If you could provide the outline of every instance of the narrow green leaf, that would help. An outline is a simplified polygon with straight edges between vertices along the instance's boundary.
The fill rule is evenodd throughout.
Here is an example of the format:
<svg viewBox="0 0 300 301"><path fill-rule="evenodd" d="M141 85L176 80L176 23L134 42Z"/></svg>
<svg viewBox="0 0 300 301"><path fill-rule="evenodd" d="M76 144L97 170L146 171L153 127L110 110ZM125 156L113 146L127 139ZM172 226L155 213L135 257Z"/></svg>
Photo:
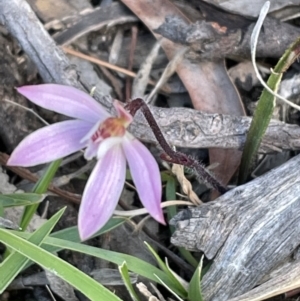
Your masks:
<svg viewBox="0 0 300 301"><path fill-rule="evenodd" d="M201 275L201 279L202 279L204 275L208 272L213 263L213 261L209 261L204 267L202 265Z"/></svg>
<svg viewBox="0 0 300 301"><path fill-rule="evenodd" d="M40 202L44 199L46 195L33 193L16 193L12 194L7 194L1 195L0 193L0 206L5 207L24 206L41 203Z"/></svg>
<svg viewBox="0 0 300 301"><path fill-rule="evenodd" d="M166 184L166 200L175 200L176 198L176 181L174 177L169 177ZM168 206L167 209L167 216L169 221L174 217L177 212L177 210L176 206ZM168 227L170 228L170 232L173 234L175 230L175 227L171 225Z"/></svg>
<svg viewBox="0 0 300 301"><path fill-rule="evenodd" d="M186 292L182 293L174 284L165 273L156 267L138 258L129 255L111 251L97 248L82 244L49 236L45 238L42 247L46 250L53 250L64 249L73 251L96 257L116 264L121 265L125 261L130 271L131 271L146 278L155 282L158 282L156 275L170 287L179 295L186 297ZM28 233L24 232L10 231L19 237L28 238Z"/></svg>
<svg viewBox="0 0 300 301"><path fill-rule="evenodd" d="M242 184L246 182L249 172L250 167L252 163L254 157L257 152L260 145L263 137L271 119L273 112L275 104L275 97L265 89L264 89L259 100L247 135L247 139L245 144L243 153L241 161L239 179L239 184ZM280 81L282 77L282 73L272 73L268 81L268 85L273 91L277 91L279 86Z"/></svg>
<svg viewBox="0 0 300 301"><path fill-rule="evenodd" d="M162 182L166 182L171 179L175 179L174 178L172 174L171 175L169 171L162 171L161 174L161 178Z"/></svg>
<svg viewBox="0 0 300 301"><path fill-rule="evenodd" d="M203 299L201 289L201 274L203 262L203 255L202 257L199 264L199 265L195 271L193 276L190 282L188 292L188 300L191 301L203 301Z"/></svg>
<svg viewBox="0 0 300 301"><path fill-rule="evenodd" d="M94 247L82 244L61 239L48 236L42 245L43 248L47 250L60 249L66 249L92 256L120 265L125 261L126 261L129 270L135 273L155 282L159 282L155 274L178 294L181 295L181 292L174 286L173 282L170 281L168 276L162 271L156 267L138 258L129 255L107 250L101 249ZM19 236L24 238L28 237L28 233L12 231L11 232ZM185 292L182 297L186 296Z"/></svg>
<svg viewBox="0 0 300 301"><path fill-rule="evenodd" d="M70 241L77 242L81 242L81 240L79 236L78 228L77 226L73 226L53 233L50 235L51 237L60 238ZM98 232L94 234L91 238L99 236L112 230L123 224L127 219L128 218L120 217L112 217ZM52 252L56 252L60 251L60 249L56 249Z"/></svg>
<svg viewBox="0 0 300 301"><path fill-rule="evenodd" d="M130 270L153 281L157 281L156 277L152 275L157 274L165 280L166 276L163 272L156 267L144 261L133 256L128 255L112 251L101 249L94 247L75 242L70 241L59 238L49 236L45 238L42 247L46 250L58 250L65 249L70 250L92 256L120 265L121 265L125 260ZM30 235L28 233L24 232L10 231L14 234L18 236L26 239Z"/></svg>
<svg viewBox="0 0 300 301"><path fill-rule="evenodd" d="M193 255L189 251L182 247L178 247L178 249L181 255L189 264L195 268L197 267L198 263L198 262Z"/></svg>
<svg viewBox="0 0 300 301"><path fill-rule="evenodd" d="M147 247L152 254L161 270L165 272L166 274L170 276L170 278L173 278L173 276L170 272L167 266L161 259L154 249L146 242L144 242Z"/></svg>
<svg viewBox="0 0 300 301"><path fill-rule="evenodd" d="M161 260L159 256L153 248L146 242L144 242L156 260L158 264L158 265L161 269L168 277L170 282L174 284L171 286L176 288L176 291L179 291L181 296L185 296L186 294L187 293L185 288L179 280L174 275L172 271L170 271L169 267ZM170 285L168 284L167 284L168 286Z"/></svg>
<svg viewBox="0 0 300 301"><path fill-rule="evenodd" d="M172 288L159 277L156 275L157 278L159 283L162 285L169 291L180 301L184 301L181 297L181 296L176 293Z"/></svg>
<svg viewBox="0 0 300 301"><path fill-rule="evenodd" d="M140 301L140 300L133 287L131 282L127 266L125 260L121 266L119 266L119 271L121 275L125 285L130 295L132 300L135 301Z"/></svg>
<svg viewBox="0 0 300 301"><path fill-rule="evenodd" d="M27 263L28 259L21 254L16 252L12 252L0 265L0 271L1 269L0 278L0 293L2 293L18 274ZM65 208L64 208L58 212L50 219L32 234L30 234L29 241L34 244L40 245L46 236L51 232L53 228L64 212ZM0 239L5 245L6 242L3 236L3 232L0 232ZM19 241L23 241L23 239L19 239ZM21 243L19 247L21 249Z"/></svg>
<svg viewBox="0 0 300 301"><path fill-rule="evenodd" d="M118 297L93 279L68 263L41 248L13 234L9 230L0 229L0 241L24 256L35 262L44 268L47 269L65 281L84 294L88 298L93 301L103 300L108 301L122 301Z"/></svg>
<svg viewBox="0 0 300 301"><path fill-rule="evenodd" d="M180 283L183 288L184 288L185 292L187 292L188 288L188 283L174 271L170 268L167 258L165 258L166 264L167 267L170 273L172 273L173 277L177 279L176 280Z"/></svg>
<svg viewBox="0 0 300 301"><path fill-rule="evenodd" d="M176 179L173 177L169 176L169 177L166 184L166 199L169 200L175 200L176 198ZM198 266L198 262L189 251L182 247L178 247L178 249L182 257L190 264L195 268ZM167 207L167 212L168 220L171 220L177 213L177 207L175 206L171 206ZM170 231L172 235L175 231L175 227L170 225Z"/></svg>
<svg viewBox="0 0 300 301"><path fill-rule="evenodd" d="M78 231L78 227L77 226L73 226L50 234L51 237L61 238L62 239L74 242L81 242ZM104 226L95 234L91 237L95 237L103 234L110 231L124 223L127 219L126 219L122 217L113 217L107 222L105 226ZM62 250L62 248L48 245L45 249L51 253L58 252ZM16 232L18 233L12 232L14 233L18 236L22 237L28 240L30 234L25 232ZM32 262L30 262L24 267L26 268L30 266Z"/></svg>
<svg viewBox="0 0 300 301"><path fill-rule="evenodd" d="M299 55L300 39L296 39L298 40L288 48L280 59L271 74L267 82L267 86L269 89L264 88L264 89L259 99L247 136L241 161L239 177L239 184L245 183L248 177L250 168L254 157L258 150L264 135L271 119L275 105L276 98L274 94L277 92L282 76L283 72L285 72ZM260 30L264 19L267 13L268 6L267 2L263 7L258 20L251 37L251 55L253 64L256 69L255 58L255 54L258 36Z"/></svg>
<svg viewBox="0 0 300 301"><path fill-rule="evenodd" d="M36 184L33 190L34 193L37 193L41 194L46 192L53 178L61 163L62 159L60 159L51 163L47 169L45 173ZM23 231L25 231L32 218L32 217L35 213L38 207L38 204L36 204L29 206L25 207L25 208L21 221L20 226Z"/></svg>
<svg viewBox="0 0 300 301"><path fill-rule="evenodd" d="M78 243L71 242L56 238L48 237L45 241L43 247L47 248L47 245L61 248L71 250L89 255L120 265L125 261L126 261L128 267L131 271L149 279L154 281L158 281L154 275L155 274L159 275L165 281L169 282L167 276L160 270L156 267L138 258L129 255L107 250L101 249Z"/></svg>

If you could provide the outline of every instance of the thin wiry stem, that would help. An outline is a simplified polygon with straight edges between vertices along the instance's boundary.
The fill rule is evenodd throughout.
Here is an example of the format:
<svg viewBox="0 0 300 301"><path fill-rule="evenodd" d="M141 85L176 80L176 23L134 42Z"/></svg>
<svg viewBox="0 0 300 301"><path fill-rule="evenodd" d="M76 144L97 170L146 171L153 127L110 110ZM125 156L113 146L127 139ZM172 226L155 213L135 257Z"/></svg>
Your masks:
<svg viewBox="0 0 300 301"><path fill-rule="evenodd" d="M34 111L34 110L24 106L16 102L12 101L8 99L3 99L3 101L7 102L15 106L16 106L20 107L26 111L27 111L33 114L34 115L46 125L49 125L49 123L42 118L39 114Z"/></svg>
<svg viewBox="0 0 300 301"><path fill-rule="evenodd" d="M183 165L192 168L196 174L199 178L201 180L208 184L222 194L229 190L225 187L216 179L210 173L200 162L193 158L183 153L174 151L169 145L165 139L156 121L147 105L144 100L140 98L135 98L125 106L130 112L134 116L140 108L153 132L158 142L164 151L164 153L160 156L164 160L171 163Z"/></svg>
<svg viewBox="0 0 300 301"><path fill-rule="evenodd" d="M148 214L149 213L147 209L143 208L139 209L129 210L124 211L122 210L114 210L114 214L120 216L128 217L132 217L140 215ZM194 206L194 205L192 202L180 200L170 200L161 203L161 208L165 208L171 206L177 206L181 205Z"/></svg>

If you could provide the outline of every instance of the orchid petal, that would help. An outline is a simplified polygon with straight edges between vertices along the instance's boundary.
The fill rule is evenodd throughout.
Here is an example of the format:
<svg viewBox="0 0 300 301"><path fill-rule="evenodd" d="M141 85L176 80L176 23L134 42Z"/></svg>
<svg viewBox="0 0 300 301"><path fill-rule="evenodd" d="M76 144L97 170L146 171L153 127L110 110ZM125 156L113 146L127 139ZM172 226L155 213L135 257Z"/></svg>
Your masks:
<svg viewBox="0 0 300 301"><path fill-rule="evenodd" d="M97 163L88 181L84 191L80 207L78 221L78 226L80 237L83 241L90 237L103 227L112 215L121 194L124 185L126 170L126 161L121 146L118 145L110 149Z"/></svg>
<svg viewBox="0 0 300 301"><path fill-rule="evenodd" d="M101 125L102 121L99 121L94 124L94 125L86 134L81 140L81 141L79 142L84 143L88 142L95 133L99 127Z"/></svg>
<svg viewBox="0 0 300 301"><path fill-rule="evenodd" d="M123 141L123 137L110 137L103 140L98 147L97 154L97 158L98 160L102 158L107 152L108 150L116 145L121 145L122 141Z"/></svg>
<svg viewBox="0 0 300 301"><path fill-rule="evenodd" d="M89 140L86 149L84 153L84 157L86 160L90 160L95 157L97 156L97 152L98 150L99 144L94 142L91 140Z"/></svg>
<svg viewBox="0 0 300 301"><path fill-rule="evenodd" d="M17 88L17 91L34 103L46 109L68 116L84 120L93 123L97 121L103 120L111 115L94 99L86 93L73 87L54 84L43 84L39 85L25 86Z"/></svg>
<svg viewBox="0 0 300 301"><path fill-rule="evenodd" d="M161 179L158 165L156 161L152 155L149 151L143 144L128 133L127 133L123 140L122 146L129 166L132 177L141 201L151 216L159 222L165 225L165 222L162 209L160 205L161 201L162 191Z"/></svg>
<svg viewBox="0 0 300 301"><path fill-rule="evenodd" d="M124 109L124 108L118 100L114 100L113 104L117 112L118 117L124 119L125 123L125 127L128 127L133 120L133 118L131 114Z"/></svg>
<svg viewBox="0 0 300 301"><path fill-rule="evenodd" d="M77 120L68 120L44 127L32 133L23 140L12 153L7 163L7 165L28 167L50 162L68 155L77 151L84 147L84 145L80 143L80 140L93 125L85 121Z"/></svg>

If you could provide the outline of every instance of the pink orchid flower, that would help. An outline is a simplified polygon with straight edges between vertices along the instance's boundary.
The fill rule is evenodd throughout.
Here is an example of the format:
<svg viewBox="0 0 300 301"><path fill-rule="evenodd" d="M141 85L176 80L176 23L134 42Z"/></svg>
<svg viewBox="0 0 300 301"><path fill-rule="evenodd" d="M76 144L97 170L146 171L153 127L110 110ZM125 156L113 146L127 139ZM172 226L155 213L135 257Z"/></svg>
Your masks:
<svg viewBox="0 0 300 301"><path fill-rule="evenodd" d="M117 100L114 104L118 117L111 117L108 112L89 95L72 87L53 84L42 84L44 85L24 86L17 89L20 93L39 106L76 119L56 123L37 130L24 139L13 152L8 161L7 165L28 167L60 159L86 147L84 155L87 160L97 157L98 161L89 178L83 194L79 212L78 223L79 233L82 240L86 240L98 231L111 217L120 197L125 182L126 166L127 160L132 177L141 201L152 217L161 223L165 223L162 210L160 205L162 192L160 172L157 163L147 148L130 134L126 129L132 121L132 117Z"/></svg>

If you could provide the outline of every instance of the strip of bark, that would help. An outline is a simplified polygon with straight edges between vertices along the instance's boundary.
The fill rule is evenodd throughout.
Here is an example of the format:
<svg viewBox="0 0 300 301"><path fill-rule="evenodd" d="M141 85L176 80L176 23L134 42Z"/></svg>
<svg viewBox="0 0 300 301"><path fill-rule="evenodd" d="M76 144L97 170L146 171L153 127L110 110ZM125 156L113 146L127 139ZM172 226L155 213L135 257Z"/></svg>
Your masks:
<svg viewBox="0 0 300 301"><path fill-rule="evenodd" d="M278 168L242 186L237 187L214 201L181 212L170 222L177 228L171 240L173 244L192 250L203 251L209 259L214 258L213 264L203 278L202 283L202 288L205 300L225 300L243 294L254 287L274 268L287 259L300 244L300 229L299 225L300 219L300 177L299 173L300 155L292 159Z"/></svg>

